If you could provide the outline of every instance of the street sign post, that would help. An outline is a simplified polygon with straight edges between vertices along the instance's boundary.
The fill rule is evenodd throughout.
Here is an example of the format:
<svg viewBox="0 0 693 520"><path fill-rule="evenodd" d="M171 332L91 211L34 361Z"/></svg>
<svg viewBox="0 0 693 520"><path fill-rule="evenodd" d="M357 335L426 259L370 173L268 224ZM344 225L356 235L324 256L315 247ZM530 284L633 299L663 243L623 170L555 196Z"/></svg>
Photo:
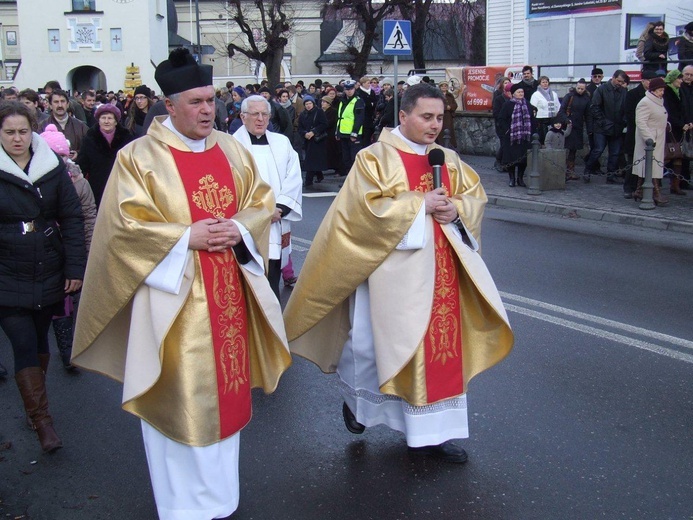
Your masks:
<svg viewBox="0 0 693 520"><path fill-rule="evenodd" d="M393 83L394 93L394 115L395 125L398 125L398 98L397 94L398 74L398 56L402 55L405 56L411 55L412 51L411 46L411 22L404 20L383 20L383 54L388 55L392 55L394 60L394 79Z"/></svg>

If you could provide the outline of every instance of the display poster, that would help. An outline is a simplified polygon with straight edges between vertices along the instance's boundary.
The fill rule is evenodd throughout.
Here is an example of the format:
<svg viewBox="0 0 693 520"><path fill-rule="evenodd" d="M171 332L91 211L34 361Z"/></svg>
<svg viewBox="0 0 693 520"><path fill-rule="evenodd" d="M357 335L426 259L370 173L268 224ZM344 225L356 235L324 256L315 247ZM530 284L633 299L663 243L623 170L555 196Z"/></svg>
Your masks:
<svg viewBox="0 0 693 520"><path fill-rule="evenodd" d="M514 83L521 81L523 65L497 65L495 66L474 66L450 68L446 68L446 76L449 86L449 91L454 95L457 102L459 111L492 111L493 94L496 82L503 77L508 77Z"/></svg>

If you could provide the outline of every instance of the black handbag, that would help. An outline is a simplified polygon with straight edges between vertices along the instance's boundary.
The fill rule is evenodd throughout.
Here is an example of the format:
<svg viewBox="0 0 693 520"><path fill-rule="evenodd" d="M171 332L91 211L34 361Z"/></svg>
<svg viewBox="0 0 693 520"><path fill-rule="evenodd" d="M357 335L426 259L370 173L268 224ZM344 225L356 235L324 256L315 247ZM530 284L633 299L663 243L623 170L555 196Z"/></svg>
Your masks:
<svg viewBox="0 0 693 520"><path fill-rule="evenodd" d="M681 144L676 140L671 130L671 126L668 126L666 136L665 148L664 153L664 162L667 163L671 161L683 158L683 153L681 148Z"/></svg>
<svg viewBox="0 0 693 520"><path fill-rule="evenodd" d="M321 142L323 140L327 137L327 132L323 132L319 134L314 134L312 140L317 143ZM313 124L314 125L316 120L317 114L317 110L314 115ZM314 132L312 128L311 127L311 132Z"/></svg>

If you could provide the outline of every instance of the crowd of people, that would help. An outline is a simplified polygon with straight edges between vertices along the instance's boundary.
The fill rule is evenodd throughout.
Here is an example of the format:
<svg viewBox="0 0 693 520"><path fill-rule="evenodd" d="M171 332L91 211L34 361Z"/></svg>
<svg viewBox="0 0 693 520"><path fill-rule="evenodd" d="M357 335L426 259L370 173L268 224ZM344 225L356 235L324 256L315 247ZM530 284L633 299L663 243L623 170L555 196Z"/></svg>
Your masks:
<svg viewBox="0 0 693 520"><path fill-rule="evenodd" d="M523 186L528 153L532 145L532 135L536 133L542 146L551 149L566 150L565 181L580 180L588 183L593 175L603 175L600 159L608 147L606 166L606 183L623 184L624 198L638 200L642 198L644 171L645 144L648 139L655 141L653 170L654 198L656 205L667 205L668 199L662 192L662 180L665 174L670 178L670 194L685 195L691 186L691 158L683 154L678 145L693 138L693 54L689 62L682 61L677 68L666 71L666 60L654 64L649 60L644 64L639 85L629 88L632 79L622 70L615 70L610 78L604 81L604 71L597 66L592 70L590 81L580 78L562 99L550 86L550 80L546 75L535 80L532 66L524 66L520 82L513 83L510 78L501 78L496 82L493 100L493 114L496 132L500 142L495 165L496 169L508 172L510 186ZM654 59L650 51L656 44L664 24L653 24L643 42L644 56ZM576 171L576 155L584 150L584 170L580 176ZM665 155L666 143L673 144L677 152ZM686 33L693 42L693 23L686 26Z"/></svg>
<svg viewBox="0 0 693 520"><path fill-rule="evenodd" d="M87 91L73 97L52 80L42 91L5 89L0 107L0 328L8 335L14 356L14 373L30 428L36 431L43 452L51 453L63 447L49 412L46 386L49 358L48 333L52 322L65 369L83 367L123 381L123 408L139 417L157 510L161 518L226 518L238 507L239 434L252 416L251 388L274 391L294 352L306 356L328 372L337 371L344 384L342 414L346 428L356 435L379 423L404 432L410 453L464 464L468 453L454 441L468 436L466 389L470 378L506 357L514 340L499 294L477 251L486 196L478 176L455 152L435 143L457 106L443 83L436 87L414 76L396 90L374 78L336 84L278 85L274 92L262 85L214 91L211 66L198 64L186 49L177 49L155 69L161 100L145 85L128 95ZM279 301L279 278L290 265L291 223L301 219L303 184L318 183L340 150L341 158L334 169L345 178L343 188L322 224L283 317ZM390 320L373 319L374 311L390 315L412 293L430 295ZM344 264L340 277L324 277L325 265ZM394 96L402 96L397 127L392 104ZM433 152L438 153L439 177L430 174ZM386 385L375 375L382 370L391 374ZM329 352L314 337L330 340Z"/></svg>

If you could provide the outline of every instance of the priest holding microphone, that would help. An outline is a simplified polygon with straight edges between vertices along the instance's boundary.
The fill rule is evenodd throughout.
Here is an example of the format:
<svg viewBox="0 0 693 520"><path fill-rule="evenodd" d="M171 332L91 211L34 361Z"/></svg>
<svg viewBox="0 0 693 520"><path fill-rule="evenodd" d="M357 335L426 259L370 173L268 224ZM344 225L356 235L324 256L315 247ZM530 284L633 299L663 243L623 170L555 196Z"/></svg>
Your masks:
<svg viewBox="0 0 693 520"><path fill-rule="evenodd" d="M456 463L467 462L467 453L453 440L469 437L466 394L469 379L503 359L512 349L513 333L495 285L479 254L480 227L487 198L476 173L459 159L458 154L434 144L443 124L445 99L439 89L423 83L408 88L402 98L399 127L382 133L378 142L358 153L355 164L318 230L284 314L291 351L314 362L326 373L338 372L344 402L342 412L347 429L356 435L379 423L404 433L409 452Z"/></svg>

